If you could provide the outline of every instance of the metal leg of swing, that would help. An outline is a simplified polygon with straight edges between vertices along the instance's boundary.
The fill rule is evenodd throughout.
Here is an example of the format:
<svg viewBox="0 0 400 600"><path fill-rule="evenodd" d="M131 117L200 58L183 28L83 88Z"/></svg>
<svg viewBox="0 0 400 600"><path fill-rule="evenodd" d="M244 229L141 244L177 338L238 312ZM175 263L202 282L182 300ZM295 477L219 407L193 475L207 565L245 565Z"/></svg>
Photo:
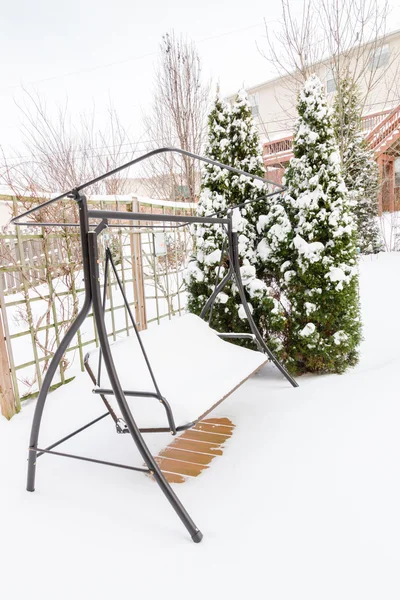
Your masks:
<svg viewBox="0 0 400 600"><path fill-rule="evenodd" d="M35 482L37 451L33 449L38 447L38 441L40 428L44 407L53 378L65 352L88 314L92 303L90 284L86 233L88 229L88 223L86 199L84 195L76 198L79 208L80 230L82 249L83 267L85 283L85 296L83 305L76 318L66 333L55 353L50 363L47 371L43 380L36 404L34 416L31 429L28 459L27 490L31 492L35 491Z"/></svg>
<svg viewBox="0 0 400 600"><path fill-rule="evenodd" d="M88 236L88 245L92 296L93 300L93 312L104 360L111 386L123 417L128 427L132 437L146 465L151 472L155 480L190 534L194 542L199 543L203 536L165 478L149 450L142 436L129 408L118 377L109 344L102 312L102 304L99 283L97 236L95 232L89 231Z"/></svg>
<svg viewBox="0 0 400 600"><path fill-rule="evenodd" d="M62 340L51 361L43 381L37 401L31 430L29 448L37 448L41 421L45 404L52 380L67 348L88 314L91 306L91 299L90 290L87 290L84 305ZM35 481L37 452L34 450L30 450L28 456L27 490L31 492L35 491Z"/></svg>
<svg viewBox="0 0 400 600"><path fill-rule="evenodd" d="M289 381L293 387L300 387L297 382L275 356L265 343L258 328L255 323L249 308L243 284L240 273L240 268L238 254L238 246L237 233L230 231L231 240L230 249L230 258L233 263L233 269L235 282L238 288L239 293L249 324L250 328L263 352L268 356L278 369L285 377Z"/></svg>
<svg viewBox="0 0 400 600"><path fill-rule="evenodd" d="M216 287L204 306L200 314L200 318L204 319L207 313L211 308L214 303L217 296L222 291L232 278L234 272L231 265L227 273L221 281Z"/></svg>

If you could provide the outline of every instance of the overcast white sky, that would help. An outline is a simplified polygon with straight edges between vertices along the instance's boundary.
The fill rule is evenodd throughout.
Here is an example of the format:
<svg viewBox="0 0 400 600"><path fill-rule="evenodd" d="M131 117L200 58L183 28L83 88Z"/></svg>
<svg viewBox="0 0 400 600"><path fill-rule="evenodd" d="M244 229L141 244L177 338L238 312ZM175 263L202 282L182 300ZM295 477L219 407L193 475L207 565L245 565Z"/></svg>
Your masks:
<svg viewBox="0 0 400 600"><path fill-rule="evenodd" d="M8 0L0 0L0 51L3 58L0 79L0 143L9 155L12 147L21 150L20 113L15 103L22 103L23 95L21 85L32 91L37 91L50 107L62 104L67 97L72 113L93 111L93 102L100 121L110 100L135 139L142 133L140 127L141 115L150 102L154 77L154 65L161 36L172 28L178 33L184 33L196 43L203 64L204 76L220 82L222 94L232 93L244 85L250 85L264 81L275 75L270 66L257 50L256 44L265 45L264 17L272 28L279 26L280 0L231 0L217 3L213 0L192 1L184 0ZM394 8L390 24L391 31L400 28L400 13L398 3ZM297 12L301 10L302 0L289 0Z"/></svg>

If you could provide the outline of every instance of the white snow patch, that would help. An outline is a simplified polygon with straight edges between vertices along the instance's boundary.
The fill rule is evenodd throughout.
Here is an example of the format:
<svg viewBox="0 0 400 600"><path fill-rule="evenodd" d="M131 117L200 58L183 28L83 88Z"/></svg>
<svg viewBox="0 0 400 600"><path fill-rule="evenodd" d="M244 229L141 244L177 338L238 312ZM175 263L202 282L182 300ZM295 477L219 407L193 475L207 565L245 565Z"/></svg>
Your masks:
<svg viewBox="0 0 400 600"><path fill-rule="evenodd" d="M320 242L313 242L309 243L300 236L301 235L296 235L293 241L295 247L298 251L300 255L304 256L306 258L311 262L315 262L320 260L321 253L324 249L324 245Z"/></svg>
<svg viewBox="0 0 400 600"><path fill-rule="evenodd" d="M240 268L240 272L243 284L246 285L253 279L256 277L256 270L255 266L245 264L247 265L242 265Z"/></svg>
<svg viewBox="0 0 400 600"><path fill-rule="evenodd" d="M349 338L348 334L341 330L340 330L333 334L334 342L336 345L340 345L341 343L346 342Z"/></svg>
<svg viewBox="0 0 400 600"><path fill-rule="evenodd" d="M239 318L243 319L247 319L247 316L243 305L241 303L239 307L238 314ZM251 315L253 312L253 308L250 302L248 305Z"/></svg>
<svg viewBox="0 0 400 600"><path fill-rule="evenodd" d="M306 312L307 316L316 311L317 307L315 304L309 302L305 302L304 305Z"/></svg>
<svg viewBox="0 0 400 600"><path fill-rule="evenodd" d="M308 337L314 333L316 328L314 324L310 322L300 331L299 335L303 337Z"/></svg>
<svg viewBox="0 0 400 600"><path fill-rule="evenodd" d="M216 300L218 302L222 304L226 304L228 302L229 298L229 297L226 293L222 292L220 292L217 297Z"/></svg>
<svg viewBox="0 0 400 600"><path fill-rule="evenodd" d="M325 277L333 282L337 282L342 281L346 279L346 275L342 268L336 267L330 267L328 274Z"/></svg>
<svg viewBox="0 0 400 600"><path fill-rule="evenodd" d="M188 263L187 267L184 273L184 278L185 282L189 284L192 278L196 281L200 282L204 281L204 272L199 269L196 262L193 261Z"/></svg>
<svg viewBox="0 0 400 600"><path fill-rule="evenodd" d="M204 257L204 263L207 265L212 265L220 262L222 254L221 250L217 249L212 252Z"/></svg>
<svg viewBox="0 0 400 600"><path fill-rule="evenodd" d="M266 283L261 280L254 277L246 286L246 287L249 293L250 297L257 297L262 296L267 289Z"/></svg>

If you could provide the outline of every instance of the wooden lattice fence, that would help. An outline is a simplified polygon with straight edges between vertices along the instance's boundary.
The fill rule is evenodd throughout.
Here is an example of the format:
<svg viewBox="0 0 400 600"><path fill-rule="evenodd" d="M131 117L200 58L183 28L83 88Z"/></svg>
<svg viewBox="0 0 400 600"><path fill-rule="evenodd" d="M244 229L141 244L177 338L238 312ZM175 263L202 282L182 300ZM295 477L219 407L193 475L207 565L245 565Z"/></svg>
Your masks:
<svg viewBox="0 0 400 600"><path fill-rule="evenodd" d="M11 228L0 235L0 410L7 418L18 411L23 399L36 395L50 360L62 336L79 309L84 294L81 259L79 248L79 234L76 229L61 229L37 227L27 228ZM180 313L185 309L185 294L183 276L186 260L191 250L191 236L187 228L174 229L169 233L150 228L139 230L108 229L99 241L101 249L107 243L111 248L124 288L140 329ZM82 368L86 351L99 343L91 313L69 348L61 364L55 385L63 385ZM118 197L91 198L91 203L104 207L112 203L122 210L169 214L193 213L194 205L187 203L172 203L126 196ZM132 326L113 277L108 282L106 320L111 340L131 334ZM20 212L17 199L12 200L14 215Z"/></svg>

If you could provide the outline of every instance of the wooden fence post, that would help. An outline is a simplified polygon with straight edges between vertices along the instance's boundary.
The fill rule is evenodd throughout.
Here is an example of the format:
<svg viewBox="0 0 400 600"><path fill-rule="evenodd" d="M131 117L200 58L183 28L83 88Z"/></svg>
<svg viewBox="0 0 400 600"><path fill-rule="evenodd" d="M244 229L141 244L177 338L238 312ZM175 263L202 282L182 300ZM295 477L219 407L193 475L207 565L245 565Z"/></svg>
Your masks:
<svg viewBox="0 0 400 600"><path fill-rule="evenodd" d="M135 299L135 319L139 330L147 329L147 322L146 307L144 283L143 263L142 258L141 232L133 230L134 232L130 234L130 240L132 267L132 274ZM133 197L132 200L132 212L137 213L139 212L139 203L137 198ZM137 225L141 223L137 221L132 222Z"/></svg>
<svg viewBox="0 0 400 600"><path fill-rule="evenodd" d="M3 324L2 316L0 311L0 413L9 420L17 412L12 383L11 372L8 356L6 344L5 330Z"/></svg>

